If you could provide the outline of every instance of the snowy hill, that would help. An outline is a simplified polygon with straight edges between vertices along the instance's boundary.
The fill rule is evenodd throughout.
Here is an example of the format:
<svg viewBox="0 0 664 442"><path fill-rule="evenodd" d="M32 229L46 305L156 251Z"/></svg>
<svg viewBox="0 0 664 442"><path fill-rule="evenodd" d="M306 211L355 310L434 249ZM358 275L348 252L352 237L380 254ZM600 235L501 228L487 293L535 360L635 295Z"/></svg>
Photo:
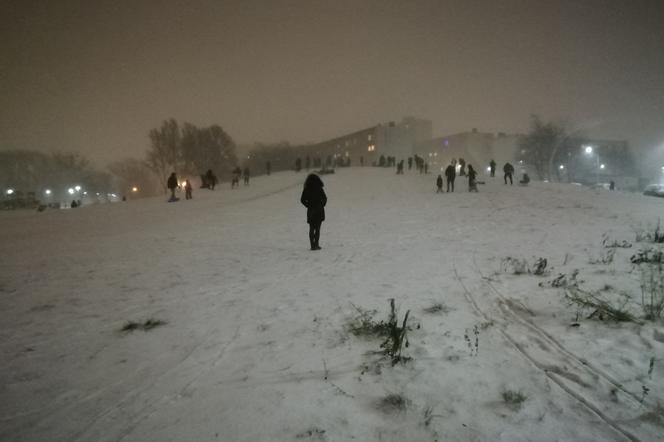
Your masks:
<svg viewBox="0 0 664 442"><path fill-rule="evenodd" d="M647 228L664 214L664 200L619 192L594 191L572 185L533 183L528 187L504 186L501 178L488 178L475 195L459 177L455 194L435 194L435 175L394 175L393 170L351 168L323 178L329 200L321 237L322 251L309 251L305 210L298 202L305 173L281 173L253 179L249 187L195 190L193 200L168 203L162 198L60 211L0 213L0 308L1 362L0 440L99 441L275 441L279 440L376 441L660 440L664 430L664 323L642 319L640 268L629 261L637 251L662 244L636 243L634 229ZM393 364L381 349L382 340L358 336L350 330L360 314L377 322L388 318L390 297L396 300L399 322L409 310L407 362ZM619 322L568 303L561 281L602 298L636 316L636 321ZM128 321L162 320L165 324L146 331L120 331ZM517 274L524 260L532 272L539 257L548 260L543 275ZM626 241L633 247L604 247Z"/></svg>

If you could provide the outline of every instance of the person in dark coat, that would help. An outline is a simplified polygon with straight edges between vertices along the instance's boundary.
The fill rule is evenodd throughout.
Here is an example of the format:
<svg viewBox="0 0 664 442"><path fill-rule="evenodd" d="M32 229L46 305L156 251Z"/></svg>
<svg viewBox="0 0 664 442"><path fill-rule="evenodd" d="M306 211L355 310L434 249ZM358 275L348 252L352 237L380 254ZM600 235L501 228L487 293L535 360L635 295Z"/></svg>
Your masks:
<svg viewBox="0 0 664 442"><path fill-rule="evenodd" d="M466 164L465 160L466 159L460 158L458 162L460 166L459 175L462 176L466 176L466 169L465 171Z"/></svg>
<svg viewBox="0 0 664 442"><path fill-rule="evenodd" d="M250 171L248 167L245 167L243 171L244 186L245 185L249 185L250 175Z"/></svg>
<svg viewBox="0 0 664 442"><path fill-rule="evenodd" d="M232 173L231 188L234 188L239 186L239 180L242 173L242 172L239 166L236 166Z"/></svg>
<svg viewBox="0 0 664 442"><path fill-rule="evenodd" d="M436 182L437 188L437 192L435 193L441 193L443 190L443 180L441 175L438 175Z"/></svg>
<svg viewBox="0 0 664 442"><path fill-rule="evenodd" d="M509 177L510 185L514 184L513 183L513 179L514 167L508 162L504 165L503 169L504 173L504 183L507 184L507 181Z"/></svg>
<svg viewBox="0 0 664 442"><path fill-rule="evenodd" d="M446 182L446 192L450 192L450 191L454 192L454 183L456 176L456 171L455 166L454 164L450 164L445 170Z"/></svg>
<svg viewBox="0 0 664 442"><path fill-rule="evenodd" d="M307 209L307 222L309 225L309 235L311 250L320 250L319 242L321 225L325 218L325 212L324 208L328 199L323 189L324 185L319 176L315 174L309 174L305 181L303 190L300 201Z"/></svg>
<svg viewBox="0 0 664 442"><path fill-rule="evenodd" d="M209 190L214 190L217 180L216 176L214 174L210 168L206 173L205 176L205 187L211 189Z"/></svg>
<svg viewBox="0 0 664 442"><path fill-rule="evenodd" d="M185 199L188 200L193 198L192 195L192 186L189 180L187 179L185 182L184 188L185 190Z"/></svg>
<svg viewBox="0 0 664 442"><path fill-rule="evenodd" d="M495 177L496 162L492 159L489 164L490 166L490 175L491 177Z"/></svg>
<svg viewBox="0 0 664 442"><path fill-rule="evenodd" d="M477 177L477 173L474 169L471 164L467 164L468 169L467 173L468 179L469 192L478 192L476 179Z"/></svg>
<svg viewBox="0 0 664 442"><path fill-rule="evenodd" d="M178 181L175 172L173 172L169 177L167 181L167 187L171 192L171 196L170 200L174 200L176 199L175 194L175 190L178 186Z"/></svg>
<svg viewBox="0 0 664 442"><path fill-rule="evenodd" d="M528 184L530 181L529 175L526 173L524 173L522 178L523 179L519 181L520 186L521 185L528 185Z"/></svg>
<svg viewBox="0 0 664 442"><path fill-rule="evenodd" d="M271 173L271 163L272 162L268 161L266 163L266 173L268 177Z"/></svg>

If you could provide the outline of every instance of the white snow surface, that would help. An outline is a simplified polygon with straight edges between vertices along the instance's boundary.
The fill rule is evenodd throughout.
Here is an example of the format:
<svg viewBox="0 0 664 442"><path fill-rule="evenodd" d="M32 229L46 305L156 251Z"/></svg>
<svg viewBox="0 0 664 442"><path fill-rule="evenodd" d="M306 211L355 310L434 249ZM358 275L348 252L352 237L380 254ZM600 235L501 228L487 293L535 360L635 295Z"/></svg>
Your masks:
<svg viewBox="0 0 664 442"><path fill-rule="evenodd" d="M631 296L625 308L642 318L639 268L628 260L639 249L662 246L635 242L634 228L655 223L664 213L664 200L635 194L592 190L568 184L531 183L530 187L506 186L498 176L471 194L461 177L455 193L435 194L435 175L395 175L392 169L350 168L322 177L329 200L319 251L309 251L305 210L299 200L305 173L288 172L253 178L249 187L194 190L194 200L168 203L162 197L61 211L0 213L0 441L269 441L308 440L343 441L657 441L664 435L664 323L640 319L639 323L592 319L564 300L564 289L545 287L556 276L577 271L581 287L618 301L622 292ZM376 310L375 320L388 319L390 297L396 300L400 321L409 309L408 347L402 353L413 360L393 365L381 352L380 341L350 334L349 323L362 310ZM547 276L515 275L501 269L504 258L548 259ZM618 248L610 264L589 264L608 250L601 245L604 232L613 240L633 242L632 248ZM120 332L126 321L140 321L159 318L167 323L148 331ZM522 392L527 398L519 405L504 402L503 392ZM442 311L427 314L426 307L442 305ZM402 397L401 405L390 405L386 398Z"/></svg>

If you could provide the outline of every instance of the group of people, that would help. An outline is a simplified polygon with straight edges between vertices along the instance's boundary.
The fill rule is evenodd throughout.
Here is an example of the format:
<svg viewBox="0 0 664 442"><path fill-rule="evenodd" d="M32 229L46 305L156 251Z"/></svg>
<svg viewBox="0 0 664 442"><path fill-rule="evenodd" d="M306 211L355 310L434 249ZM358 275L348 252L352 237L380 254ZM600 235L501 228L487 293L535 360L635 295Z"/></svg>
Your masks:
<svg viewBox="0 0 664 442"><path fill-rule="evenodd" d="M454 186L457 173L457 166L459 169L459 176L468 176L468 188L470 192L478 192L477 172L471 164L466 164L464 160L460 159L458 163L454 158L444 171L446 187L446 192L454 192ZM511 186L513 181L514 166L508 162L503 166L504 176L504 183L507 184L508 178ZM437 193L443 193L443 178L439 174L436 180ZM493 159L489 164L490 177L495 177L496 162ZM520 183L525 186L531 180L526 173ZM465 169L467 165L467 172Z"/></svg>
<svg viewBox="0 0 664 442"><path fill-rule="evenodd" d="M180 183L175 172L172 172L167 181L167 187L170 191L171 195L168 201L172 202L180 200L175 195L176 190L179 189L184 188L185 192L185 199L188 200L193 198L193 188L188 178L182 185ZM250 175L250 171L248 167L245 167L243 171L237 166L233 171L231 185L231 189L239 186L240 177L243 177L245 185L249 185ZM218 180L215 174L209 169L206 173L201 175L201 188L206 188L212 190L214 190Z"/></svg>
<svg viewBox="0 0 664 442"><path fill-rule="evenodd" d="M239 166L233 170L231 184L231 188L239 187L240 178L242 177L244 182L245 186L249 185L250 175L250 171L248 167L245 167L243 171Z"/></svg>
<svg viewBox="0 0 664 442"><path fill-rule="evenodd" d="M307 222L309 226L309 235L310 247L311 251L320 250L320 232L322 223L325 219L325 208L327 201L327 197L323 189L324 185L320 177L315 174L309 174L305 181L300 201L307 209ZM468 177L468 188L470 192L477 192L477 172L471 164L467 164L461 158L458 163L454 158L444 171L446 186L446 192L454 192L454 186L458 167L459 175ZM243 171L237 166L233 171L231 188L238 187L240 177L244 177L244 184L249 185L250 170L246 166ZM179 200L175 195L175 190L180 187L176 174L172 172L167 182L167 186L171 193L170 202ZM213 189L217 182L216 176L209 169L206 174L202 176L202 187ZM513 184L514 167L508 162L503 166L504 178L504 184L508 181ZM184 184L186 199L192 199L192 187L188 179ZM443 177L439 174L436 180L437 193L443 193ZM491 177L495 177L496 162L491 160L489 167ZM396 164L398 174L403 174L404 160ZM530 180L526 173L520 184L527 184ZM410 169L413 160L409 158L408 164ZM266 166L269 175L270 166L269 161ZM424 161L421 169L425 172Z"/></svg>
<svg viewBox="0 0 664 442"><path fill-rule="evenodd" d="M171 191L171 195L168 201L173 202L180 200L175 195L175 191L179 188L184 187L185 193L185 199L188 200L193 198L192 191L192 186L189 180L185 180L183 187L179 184L176 173L172 172L167 181L167 188Z"/></svg>

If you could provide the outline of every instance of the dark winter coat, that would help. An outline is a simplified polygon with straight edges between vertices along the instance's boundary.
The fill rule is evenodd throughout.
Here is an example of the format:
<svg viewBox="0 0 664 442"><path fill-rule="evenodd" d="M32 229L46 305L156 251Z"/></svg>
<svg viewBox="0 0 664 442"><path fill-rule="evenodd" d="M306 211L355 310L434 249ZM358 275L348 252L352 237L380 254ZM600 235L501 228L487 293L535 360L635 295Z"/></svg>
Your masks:
<svg viewBox="0 0 664 442"><path fill-rule="evenodd" d="M445 170L445 174L446 178L450 179L454 179L456 176L456 171L454 166L453 165L449 165Z"/></svg>
<svg viewBox="0 0 664 442"><path fill-rule="evenodd" d="M436 181L437 186L438 188L442 188L443 184L443 180L441 176L439 175Z"/></svg>
<svg viewBox="0 0 664 442"><path fill-rule="evenodd" d="M509 162L504 165L503 170L505 174L513 174L514 172L514 168Z"/></svg>
<svg viewBox="0 0 664 442"><path fill-rule="evenodd" d="M477 176L477 172L471 167L473 166L468 166L468 172L469 184L474 185Z"/></svg>
<svg viewBox="0 0 664 442"><path fill-rule="evenodd" d="M174 174L176 173L172 173L169 177L167 183L167 187L172 190L176 188L177 188L178 184L176 175Z"/></svg>
<svg viewBox="0 0 664 442"><path fill-rule="evenodd" d="M324 208L327 202L327 198L323 188L324 185L320 177L314 174L310 174L306 179L300 202L307 208L307 223L312 224L319 224L325 220L325 212Z"/></svg>

